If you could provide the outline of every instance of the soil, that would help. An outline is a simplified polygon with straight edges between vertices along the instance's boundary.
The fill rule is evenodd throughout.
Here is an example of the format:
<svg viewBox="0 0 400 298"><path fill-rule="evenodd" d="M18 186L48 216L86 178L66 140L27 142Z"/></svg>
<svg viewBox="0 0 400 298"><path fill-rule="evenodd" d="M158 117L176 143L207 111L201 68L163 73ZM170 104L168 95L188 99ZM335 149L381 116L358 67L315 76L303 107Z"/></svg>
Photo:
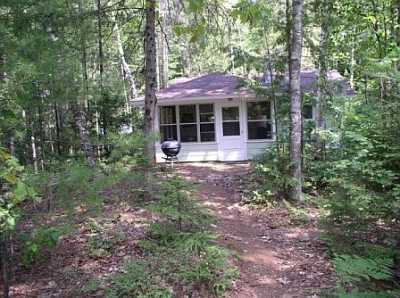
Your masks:
<svg viewBox="0 0 400 298"><path fill-rule="evenodd" d="M249 175L250 165L246 163L225 164L221 163L194 163L178 165L178 169L186 179L198 184L200 198L213 212L219 221L214 227L219 236L219 243L232 251L234 263L240 270L240 278L235 284L234 289L226 295L233 298L304 297L319 297L322 292L326 292L335 287L335 278L333 269L327 256L326 248L320 238L320 233L316 225L317 211L308 207L308 223L301 225L293 223L289 213L285 208L275 208L269 211L252 209L241 204L243 183Z"/></svg>
<svg viewBox="0 0 400 298"><path fill-rule="evenodd" d="M192 163L176 165L176 170L189 181L197 185L199 198L215 215L217 222L213 227L218 235L220 244L232 251L232 262L240 269L240 276L226 296L230 298L307 297L319 297L324 290L335 288L335 279L332 267L326 255L326 249L319 237L320 233L316 224L317 212L311 208L307 209L309 220L307 224L294 223L288 211L284 208L274 208L269 211L252 209L241 204L242 191L246 185L246 179L249 175L250 167L248 163L225 164L221 163ZM149 212L142 208L132 192L132 185L121 184L105 192L105 199L101 212L96 215L88 209L76 210L76 232L62 237L56 250L50 251L42 258L30 266L25 268L17 264L20 254L18 240L15 244L15 254L11 297L19 298L32 297L104 297L107 285L100 283L120 270L128 259L144 258L137 243L145 237L148 222L156 219ZM92 241L97 228L107 235L108 231L110 236L105 242L112 242L112 249L103 248L99 239ZM43 217L43 221L58 222L58 218L63 218L66 214L53 212L50 218ZM34 223L25 221L20 229L31 230ZM94 281L99 282L95 291L91 291L88 285ZM118 238L119 234L126 236Z"/></svg>

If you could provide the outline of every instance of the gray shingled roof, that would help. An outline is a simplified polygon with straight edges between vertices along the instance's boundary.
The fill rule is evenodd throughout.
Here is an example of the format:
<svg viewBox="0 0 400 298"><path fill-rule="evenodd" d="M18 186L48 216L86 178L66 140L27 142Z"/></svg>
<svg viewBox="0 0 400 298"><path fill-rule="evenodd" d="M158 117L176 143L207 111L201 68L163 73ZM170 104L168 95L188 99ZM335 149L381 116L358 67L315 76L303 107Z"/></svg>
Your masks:
<svg viewBox="0 0 400 298"><path fill-rule="evenodd" d="M352 88L351 90L350 84L346 80L337 70L332 70L327 73L328 82L329 80L331 87L337 86L336 93L344 92L343 93L348 96L352 96L356 94ZM316 92L317 88L318 72L314 69L312 70L306 70L302 71L300 75L301 85L302 92L309 92L311 93ZM282 89L287 91L289 88L289 80L287 76L282 80ZM269 76L265 76L263 79L263 84L267 86L270 85L271 81Z"/></svg>
<svg viewBox="0 0 400 298"><path fill-rule="evenodd" d="M177 82L173 83L168 87L157 92L157 96L158 100L171 99L183 99L216 96L214 97L236 96L234 95L243 96L252 94L250 90L241 84L242 79L240 77L232 75L219 73L213 73L194 78L179 79Z"/></svg>
<svg viewBox="0 0 400 298"><path fill-rule="evenodd" d="M157 96L158 100L178 99L190 99L206 97L211 97L222 98L238 96L246 96L254 94L254 92L243 84L243 79L234 75L219 73L214 73L192 78L182 78L172 82L170 86L157 92ZM314 92L316 89L317 78L318 78L316 70L306 70L301 72L301 87L303 92ZM333 70L328 72L328 80L342 87L345 94L351 96L355 94L353 90L349 87L348 83L337 71ZM282 80L282 90L288 90L288 81L287 77ZM267 86L271 83L267 76L261 79L263 85Z"/></svg>

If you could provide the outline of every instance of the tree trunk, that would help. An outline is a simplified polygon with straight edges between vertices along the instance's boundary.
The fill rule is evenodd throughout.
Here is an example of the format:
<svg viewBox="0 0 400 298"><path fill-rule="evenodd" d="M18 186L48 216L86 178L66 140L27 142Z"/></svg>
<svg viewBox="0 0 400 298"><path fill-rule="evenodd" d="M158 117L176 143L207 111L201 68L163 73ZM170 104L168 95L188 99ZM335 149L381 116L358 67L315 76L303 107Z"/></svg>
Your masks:
<svg viewBox="0 0 400 298"><path fill-rule="evenodd" d="M40 98L40 102L38 108L38 113L39 131L40 129L39 133L40 143L39 141L40 147L39 146L40 157L41 169L43 172L44 168L44 163L46 158L45 143L45 137L46 137L44 121L43 117L43 113L42 106L44 106L43 98L39 97Z"/></svg>
<svg viewBox="0 0 400 298"><path fill-rule="evenodd" d="M90 141L88 129L87 131L87 122L85 112L84 112L82 107L78 104L72 104L71 106L75 122L75 124L79 132L79 135L81 148L85 154L85 156L90 166L94 166L96 163L96 158L94 152L93 147Z"/></svg>
<svg viewBox="0 0 400 298"><path fill-rule="evenodd" d="M16 157L16 153L15 140L15 136L13 135L11 135L9 141L9 146L10 154L14 157Z"/></svg>
<svg viewBox="0 0 400 298"><path fill-rule="evenodd" d="M290 0L286 0L285 4L286 24L285 24L287 48L286 47L287 52L288 64L289 73L291 73L291 45L292 41L291 40L292 32L292 28L291 9Z"/></svg>
<svg viewBox="0 0 400 298"><path fill-rule="evenodd" d="M102 13L101 0L96 0L97 16L98 49L99 75L99 80L100 96L101 104L104 108L100 110L102 121L102 128L103 128L102 132L105 136L108 130L107 107L107 96L105 96L104 87L104 53L103 44ZM96 130L99 137L100 132L99 125L99 119L97 105L95 102L96 118Z"/></svg>
<svg viewBox="0 0 400 298"><path fill-rule="evenodd" d="M53 106L54 112L55 122L56 136L57 148L57 152L60 157L62 156L61 142L60 135L60 122L58 108L56 101Z"/></svg>
<svg viewBox="0 0 400 298"><path fill-rule="evenodd" d="M331 7L330 2L332 1L322 0L322 6L320 10L323 12L321 16L321 28L320 43L318 61L319 67L317 96L316 100L315 111L316 139L317 159L321 159L324 151L324 143L321 134L324 129L324 117L323 113L324 105L326 97L327 85L328 80L327 77L327 73L328 69L327 64L327 55L329 38L330 20Z"/></svg>
<svg viewBox="0 0 400 298"><path fill-rule="evenodd" d="M8 251L9 253L8 242L8 235L4 232L0 237L0 254L1 274L2 278L1 278L3 285L3 298L9 298L10 281L9 266L9 259L10 257Z"/></svg>
<svg viewBox="0 0 400 298"><path fill-rule="evenodd" d="M127 62L126 61L122 42L118 22L118 21L115 17L115 22L114 29L117 46L119 58L120 58L122 68L124 77L124 80L127 81L129 88L128 97L128 101L134 100L137 96L137 91L136 89L134 76Z"/></svg>
<svg viewBox="0 0 400 298"><path fill-rule="evenodd" d="M31 148L32 156L31 156L34 168L34 171L37 175L38 171L38 165L37 150L35 134L33 119L29 119L29 126L31 134L30 137L31 144Z"/></svg>
<svg viewBox="0 0 400 298"><path fill-rule="evenodd" d="M156 55L156 43L155 20L155 8L156 4L155 0L146 0L146 18L145 41L145 101L144 130L147 137L151 138L154 131L154 120L157 100L156 95L157 84ZM154 161L155 153L154 142L150 139L149 139L146 148L146 153L150 161Z"/></svg>
<svg viewBox="0 0 400 298"><path fill-rule="evenodd" d="M168 83L168 69L169 65L168 52L168 46L167 41L169 34L168 10L167 4L167 0L160 0L160 14L161 20L159 44L159 84L160 82L159 88L162 89L167 87Z"/></svg>
<svg viewBox="0 0 400 298"><path fill-rule="evenodd" d="M303 201L302 184L302 156L301 152L302 134L301 93L300 76L301 68L302 50L303 30L303 0L293 0L292 3L293 10L292 29L291 53L290 62L290 87L291 109L290 161L291 161L291 175L294 183L291 190L290 195L291 199L298 201Z"/></svg>
<svg viewBox="0 0 400 298"><path fill-rule="evenodd" d="M272 55L269 47L268 36L264 35L265 44L267 52L266 71L267 74L268 72L270 83L271 81L271 89L273 101L274 126L275 141L277 153L278 157L280 157L280 151L279 145L280 147L279 140L278 121L277 112L278 114L277 107L277 99L274 80L274 74L273 65L271 61L272 57ZM267 28L264 28L265 32L267 32Z"/></svg>
<svg viewBox="0 0 400 298"><path fill-rule="evenodd" d="M87 160L90 166L94 166L96 163L93 147L90 141L88 128L87 127L87 116L81 103L79 99L75 103L71 103L71 107L75 124L78 131L80 141L81 149L84 153ZM89 87L88 80L87 62L86 41L86 37L82 29L81 36L81 61L82 69L83 91L83 101L86 107L88 104ZM79 12L82 18L84 13L82 0L80 0L78 4L79 4Z"/></svg>
<svg viewBox="0 0 400 298"><path fill-rule="evenodd" d="M1 84L4 80L5 82L6 77L6 73L4 69L5 63L6 65L6 60L5 55L0 52L0 82Z"/></svg>

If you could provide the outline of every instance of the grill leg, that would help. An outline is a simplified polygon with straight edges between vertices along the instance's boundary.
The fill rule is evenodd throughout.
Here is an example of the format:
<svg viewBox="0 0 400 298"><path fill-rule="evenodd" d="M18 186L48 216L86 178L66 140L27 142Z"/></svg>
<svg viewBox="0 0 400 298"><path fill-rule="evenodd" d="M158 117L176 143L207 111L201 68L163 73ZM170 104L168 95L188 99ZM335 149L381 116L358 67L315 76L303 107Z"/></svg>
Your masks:
<svg viewBox="0 0 400 298"><path fill-rule="evenodd" d="M176 157L168 156L167 157L163 157L164 160L165 158L166 163L169 163L171 167L171 169L174 169L174 161L179 159L175 156Z"/></svg>

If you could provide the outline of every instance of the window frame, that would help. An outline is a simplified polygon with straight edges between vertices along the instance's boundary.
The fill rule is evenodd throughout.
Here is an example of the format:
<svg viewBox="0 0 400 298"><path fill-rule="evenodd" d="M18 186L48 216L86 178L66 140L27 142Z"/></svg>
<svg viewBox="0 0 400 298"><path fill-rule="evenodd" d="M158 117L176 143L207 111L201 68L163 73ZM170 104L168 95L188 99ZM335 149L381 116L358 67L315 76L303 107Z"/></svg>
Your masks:
<svg viewBox="0 0 400 298"><path fill-rule="evenodd" d="M179 138L179 131L178 118L176 106L172 105L166 105L164 106L159 106L158 113L159 131L160 136L161 134L161 127L165 127L170 126L168 127L175 126L176 128L176 133L178 140ZM169 124L162 124L161 121L161 109L165 107L175 107L175 123ZM164 142L163 141L160 137L160 143Z"/></svg>
<svg viewBox="0 0 400 298"><path fill-rule="evenodd" d="M216 141L217 136L216 129L216 121L215 104L213 103L198 103L200 104L196 104L197 114L198 124L197 128L198 132L198 142L201 143L215 143ZM203 124L213 124L214 126L214 141L206 141L202 142L201 139L201 125ZM203 122L201 120L201 114L211 114L210 112L208 113L200 113L200 105L211 105L212 107L212 113L214 120L213 122L207 122L209 121Z"/></svg>
<svg viewBox="0 0 400 298"><path fill-rule="evenodd" d="M197 142L183 142L186 144L216 144L217 142L216 114L216 106L214 102L205 102L203 103L197 103L177 104L163 105L159 106L158 113L158 121L160 132L162 126L176 126L177 134L177 140L181 143L181 125L196 125L197 137ZM180 114L180 106L195 106L196 118L196 122L190 123L181 123ZM161 124L161 109L164 107L175 107L175 124ZM201 124L214 124L214 141L201 141ZM200 105L212 105L212 110L214 121L212 122L201 122L200 117ZM160 138L160 143L164 142Z"/></svg>
<svg viewBox="0 0 400 298"><path fill-rule="evenodd" d="M242 136L243 132L242 134L241 108L240 104L236 105L232 105L222 106L221 109L221 125L222 131L221 129L222 137L227 138L234 137L238 137ZM224 123L238 123L239 127L239 134L231 135L224 135ZM237 108L238 112L238 119L236 120L224 120L224 114L223 116L224 111L222 110L225 108Z"/></svg>
<svg viewBox="0 0 400 298"><path fill-rule="evenodd" d="M315 108L314 104L310 103L312 104L303 104L302 109L302 117L303 121L315 121ZM312 117L310 118L306 118L305 115L305 106L307 106L311 107L311 111Z"/></svg>
<svg viewBox="0 0 400 298"><path fill-rule="evenodd" d="M272 101L267 99L262 99L256 100L258 99L252 99L254 100L249 100L245 102L246 110L245 120L246 122L247 142L251 143L252 142L256 143L259 142L268 142L275 141L275 137L274 118L274 113L272 103ZM250 139L249 137L248 124L250 122L254 123L259 122L266 122L266 123L271 125L271 137L269 138L257 139ZM270 107L270 118L265 120L261 120L253 119L249 120L249 103L269 103Z"/></svg>
<svg viewBox="0 0 400 298"><path fill-rule="evenodd" d="M179 133L178 138L181 143L186 143L184 144L191 143L198 143L199 141L199 127L198 129L199 123L198 106L195 104L184 104L180 105L176 105L177 115L176 113L177 121L179 121L178 127ZM183 142L181 139L181 126L185 126L186 125L196 125L196 142L191 141L189 142ZM195 106L194 113L195 111L195 117L196 122L188 122L182 123L181 121L180 108L184 106Z"/></svg>

